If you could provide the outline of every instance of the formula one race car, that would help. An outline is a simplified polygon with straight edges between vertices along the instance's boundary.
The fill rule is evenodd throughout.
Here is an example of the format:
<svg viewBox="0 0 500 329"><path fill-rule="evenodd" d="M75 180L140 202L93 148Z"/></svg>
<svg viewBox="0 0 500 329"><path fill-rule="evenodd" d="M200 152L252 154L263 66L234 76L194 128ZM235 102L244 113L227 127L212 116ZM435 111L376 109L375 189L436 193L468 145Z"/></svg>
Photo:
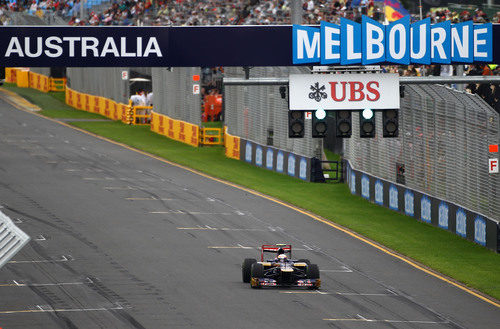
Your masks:
<svg viewBox="0 0 500 329"><path fill-rule="evenodd" d="M288 244L276 244L274 245L262 245L261 250L261 261L259 262L255 259L249 258L245 259L242 265L242 274L243 282L250 283L252 288L271 287L306 287L310 289L315 289L319 288L321 283L318 265L312 264L306 259L292 260L292 247ZM265 260L264 253L275 253L275 258Z"/></svg>

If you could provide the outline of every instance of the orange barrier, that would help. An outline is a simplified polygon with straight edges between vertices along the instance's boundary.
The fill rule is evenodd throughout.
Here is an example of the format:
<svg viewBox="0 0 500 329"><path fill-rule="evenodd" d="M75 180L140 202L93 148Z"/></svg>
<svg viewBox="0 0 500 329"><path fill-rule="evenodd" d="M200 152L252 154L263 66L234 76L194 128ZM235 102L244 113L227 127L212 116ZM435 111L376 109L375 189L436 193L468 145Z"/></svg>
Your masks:
<svg viewBox="0 0 500 329"><path fill-rule="evenodd" d="M173 119L163 114L155 113L153 110L151 113L151 129L152 131L165 136L172 139L192 146L199 147L199 138L200 132L199 126L184 121Z"/></svg>
<svg viewBox="0 0 500 329"><path fill-rule="evenodd" d="M17 72L18 68L5 68L5 81L8 83L17 83Z"/></svg>
<svg viewBox="0 0 500 329"><path fill-rule="evenodd" d="M78 92L67 87L65 88L65 96L66 104L74 108L88 112L99 114L114 120L120 120L127 124L131 124L131 119L130 115L131 111L131 107L127 104L119 103L107 98Z"/></svg>
<svg viewBox="0 0 500 329"><path fill-rule="evenodd" d="M224 129L225 131L225 139L224 137L225 153L226 157L227 157L239 160L240 158L240 137L229 135L227 132L227 127L226 125Z"/></svg>
<svg viewBox="0 0 500 329"><path fill-rule="evenodd" d="M18 87L24 88L28 88L29 86L29 69L18 69L16 75L16 83Z"/></svg>
<svg viewBox="0 0 500 329"><path fill-rule="evenodd" d="M28 85L30 88L38 90L44 92L49 92L50 88L50 86L49 77L44 75L29 71L28 74L28 78L29 82Z"/></svg>
<svg viewBox="0 0 500 329"><path fill-rule="evenodd" d="M9 83L16 83L18 87L29 88L36 89L43 92L56 91L64 91L66 84L66 78L57 79L55 78L51 78L45 75L30 71L30 68L5 68L5 81Z"/></svg>

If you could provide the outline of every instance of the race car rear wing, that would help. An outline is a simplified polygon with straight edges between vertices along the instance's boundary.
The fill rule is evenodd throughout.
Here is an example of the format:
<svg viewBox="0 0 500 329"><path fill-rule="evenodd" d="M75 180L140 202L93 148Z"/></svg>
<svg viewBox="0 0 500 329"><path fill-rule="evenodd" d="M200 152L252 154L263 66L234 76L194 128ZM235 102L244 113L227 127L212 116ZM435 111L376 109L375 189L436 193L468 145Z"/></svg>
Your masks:
<svg viewBox="0 0 500 329"><path fill-rule="evenodd" d="M262 245L261 250L261 261L264 261L264 253L267 252L272 252L277 253L280 248L283 249L284 252L289 254L290 259L291 258L292 250L292 246L289 244L276 244L272 245Z"/></svg>

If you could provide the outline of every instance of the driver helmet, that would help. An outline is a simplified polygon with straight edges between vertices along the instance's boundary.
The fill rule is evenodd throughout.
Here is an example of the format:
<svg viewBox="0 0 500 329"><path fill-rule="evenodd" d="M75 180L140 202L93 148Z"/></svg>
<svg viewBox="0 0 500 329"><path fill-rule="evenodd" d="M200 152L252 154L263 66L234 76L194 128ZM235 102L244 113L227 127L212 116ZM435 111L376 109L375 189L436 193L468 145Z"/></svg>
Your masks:
<svg viewBox="0 0 500 329"><path fill-rule="evenodd" d="M279 248L277 254L280 255L285 253L283 248Z"/></svg>
<svg viewBox="0 0 500 329"><path fill-rule="evenodd" d="M287 256L285 254L282 254L278 255L278 261L281 262L285 262L287 260Z"/></svg>

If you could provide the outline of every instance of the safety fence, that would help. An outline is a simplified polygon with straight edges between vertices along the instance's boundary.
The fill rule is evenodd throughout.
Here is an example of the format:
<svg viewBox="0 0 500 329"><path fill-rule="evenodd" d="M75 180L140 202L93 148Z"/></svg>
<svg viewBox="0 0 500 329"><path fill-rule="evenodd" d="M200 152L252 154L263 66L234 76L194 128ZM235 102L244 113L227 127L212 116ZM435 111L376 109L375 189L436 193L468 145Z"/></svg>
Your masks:
<svg viewBox="0 0 500 329"><path fill-rule="evenodd" d="M224 132L222 128L201 128L200 131L200 143L203 145L222 145L225 143L223 142L224 136Z"/></svg>
<svg viewBox="0 0 500 329"><path fill-rule="evenodd" d="M129 104L119 103L107 98L83 93L74 90L66 87L66 94L65 96L66 104L76 109L92 113L100 114L113 120L120 120L125 123L129 124L131 119L131 108Z"/></svg>
<svg viewBox="0 0 500 329"><path fill-rule="evenodd" d="M30 241L30 237L15 225L9 217L0 211L0 269Z"/></svg>
<svg viewBox="0 0 500 329"><path fill-rule="evenodd" d="M224 120L230 134L252 141L257 144L264 145L307 157L318 156L318 140L314 140L309 133L304 138L292 139L288 138L288 96L285 91L283 99L278 86L226 86L224 92L224 99L225 107ZM309 69L302 67L255 67L250 69L250 77L271 77L278 78L283 77L288 78L289 74L309 73ZM242 78L246 75L241 67L227 67L225 71L225 77L237 77ZM311 120L306 120L305 127L306 132L311 132Z"/></svg>
<svg viewBox="0 0 500 329"><path fill-rule="evenodd" d="M399 183L437 198L451 202L495 220L500 221L500 175L488 173L489 144L499 144L500 135L499 114L477 95L456 91L444 86L432 85L407 85L399 113L399 138L382 138L382 122L381 113L376 114L377 137L373 139L364 139L359 137L359 126L353 124L352 138L344 140L344 157L350 161L353 168L392 182ZM353 113L352 122L358 122L358 113Z"/></svg>
<svg viewBox="0 0 500 329"><path fill-rule="evenodd" d="M238 160L240 160L240 154L241 146L240 148L241 142L240 137L235 136L231 135L227 132L227 126L224 127L225 134L224 143L225 149L225 153L226 157Z"/></svg>
<svg viewBox="0 0 500 329"><path fill-rule="evenodd" d="M40 74L32 71L28 68L5 68L5 81L9 83L15 83L18 87L27 88L31 88L36 89L43 92L56 91L64 91L66 83L66 79L62 78L60 79L52 78L43 74Z"/></svg>
<svg viewBox="0 0 500 329"><path fill-rule="evenodd" d="M176 120L165 115L157 113L153 111L151 117L151 130L159 134L167 137L174 140L197 147L200 143L200 127L198 126L184 121Z"/></svg>
<svg viewBox="0 0 500 329"><path fill-rule="evenodd" d="M129 90L131 82L128 80L124 80L122 75L124 72L128 79L130 76L130 72L129 68L117 67L101 67L97 68L93 67L68 67L66 73L68 87L83 93L109 98L118 103L128 103L130 95L129 94Z"/></svg>
<svg viewBox="0 0 500 329"><path fill-rule="evenodd" d="M491 174L488 169L489 145L500 143L500 125L499 114L477 95L456 91L448 87L435 85L406 85L399 113L399 136L395 138L382 138L382 120L381 113L376 113L377 138L371 139L359 138L359 126L353 124L352 137L344 140L344 157L349 161L347 179L352 192L376 203L442 228L494 250L500 251L498 245L500 213L500 177L496 174ZM352 122L358 122L359 113L353 113Z"/></svg>
<svg viewBox="0 0 500 329"><path fill-rule="evenodd" d="M155 112L161 114L168 116L170 118L187 122L201 127L201 106L200 83L199 79L201 74L201 69L198 67L176 67L174 68L152 68L151 72L152 76Z"/></svg>

